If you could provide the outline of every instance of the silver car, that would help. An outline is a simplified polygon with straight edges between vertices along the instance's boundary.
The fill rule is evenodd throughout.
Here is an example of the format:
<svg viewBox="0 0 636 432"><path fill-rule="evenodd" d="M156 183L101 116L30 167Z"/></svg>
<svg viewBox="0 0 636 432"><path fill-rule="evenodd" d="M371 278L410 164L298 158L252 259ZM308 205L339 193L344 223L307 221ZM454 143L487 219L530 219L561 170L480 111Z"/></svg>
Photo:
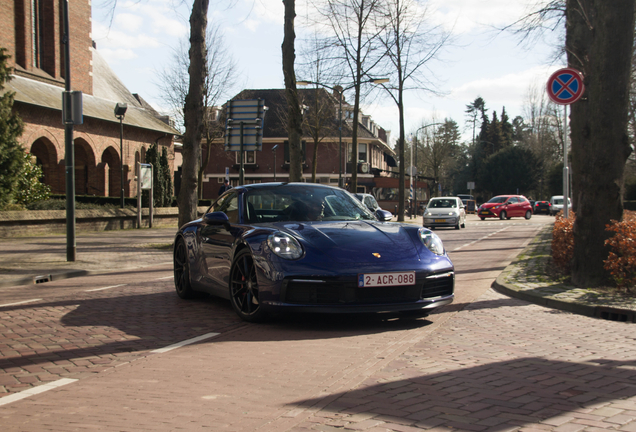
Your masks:
<svg viewBox="0 0 636 432"><path fill-rule="evenodd" d="M465 227L465 220L466 216L465 207L461 199L457 197L435 197L430 200L424 211L423 220L423 226L433 229L437 227L453 227L458 230Z"/></svg>

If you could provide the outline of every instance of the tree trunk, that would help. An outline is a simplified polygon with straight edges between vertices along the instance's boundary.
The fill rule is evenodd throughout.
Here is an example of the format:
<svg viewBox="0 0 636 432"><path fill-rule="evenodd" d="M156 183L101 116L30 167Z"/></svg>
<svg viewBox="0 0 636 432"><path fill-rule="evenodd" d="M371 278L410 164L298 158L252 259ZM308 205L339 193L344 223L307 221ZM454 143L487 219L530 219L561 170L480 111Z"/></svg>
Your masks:
<svg viewBox="0 0 636 432"><path fill-rule="evenodd" d="M583 72L586 90L582 99L571 105L572 171L573 206L576 211L576 220L574 226L574 257L572 263L572 282L579 287L599 286L607 281L607 275L603 268L603 261L609 255L603 241L609 236L604 227L612 220L622 220L623 207L621 193L625 163L631 151L627 134L628 96L632 48L634 37L634 0L567 0L566 19L566 47L568 54L568 65Z"/></svg>
<svg viewBox="0 0 636 432"><path fill-rule="evenodd" d="M178 198L179 216L179 226L197 218L197 206L198 202L197 187L198 169L200 165L203 110L203 99L204 85L207 72L206 61L206 31L209 0L194 0L190 20L191 32L190 43L189 90L185 100L184 113L185 132L183 140L183 153L182 176L180 190Z"/></svg>
<svg viewBox="0 0 636 432"><path fill-rule="evenodd" d="M284 0L285 11L284 24L284 40L282 46L282 62L286 92L285 93L288 106L288 133L290 164L289 177L289 182L297 182L302 180L301 139L302 141L302 114L296 84L296 80L294 68L295 56L295 50L294 46L295 38L294 26L295 12L295 0Z"/></svg>

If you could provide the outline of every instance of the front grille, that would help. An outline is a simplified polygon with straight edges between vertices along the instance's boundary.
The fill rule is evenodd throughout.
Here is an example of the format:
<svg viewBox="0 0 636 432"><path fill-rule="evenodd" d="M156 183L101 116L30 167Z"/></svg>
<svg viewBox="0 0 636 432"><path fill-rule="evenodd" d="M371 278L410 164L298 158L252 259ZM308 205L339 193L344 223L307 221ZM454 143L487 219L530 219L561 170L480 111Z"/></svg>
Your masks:
<svg viewBox="0 0 636 432"><path fill-rule="evenodd" d="M428 275L425 279L422 288L422 299L428 299L436 297L452 295L454 291L454 273L448 271L448 273Z"/></svg>
<svg viewBox="0 0 636 432"><path fill-rule="evenodd" d="M335 278L334 279L310 280L286 279L283 283L281 295L283 302L293 304L330 305L355 304L382 304L415 302L420 300L453 294L454 280L454 273L444 273L440 278L435 275L417 275L415 285L390 287L374 287L358 288L356 279L343 280Z"/></svg>

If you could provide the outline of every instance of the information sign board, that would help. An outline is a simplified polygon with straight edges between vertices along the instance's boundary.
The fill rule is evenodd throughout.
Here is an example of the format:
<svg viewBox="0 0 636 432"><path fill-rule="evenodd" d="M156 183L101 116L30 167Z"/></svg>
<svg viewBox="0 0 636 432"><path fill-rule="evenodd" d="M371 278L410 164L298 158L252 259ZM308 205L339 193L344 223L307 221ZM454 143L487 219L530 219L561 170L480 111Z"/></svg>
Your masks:
<svg viewBox="0 0 636 432"><path fill-rule="evenodd" d="M228 101L227 106L227 114L225 136L225 151L253 151L262 149L263 125L266 109L263 99L256 99L252 100L238 100Z"/></svg>

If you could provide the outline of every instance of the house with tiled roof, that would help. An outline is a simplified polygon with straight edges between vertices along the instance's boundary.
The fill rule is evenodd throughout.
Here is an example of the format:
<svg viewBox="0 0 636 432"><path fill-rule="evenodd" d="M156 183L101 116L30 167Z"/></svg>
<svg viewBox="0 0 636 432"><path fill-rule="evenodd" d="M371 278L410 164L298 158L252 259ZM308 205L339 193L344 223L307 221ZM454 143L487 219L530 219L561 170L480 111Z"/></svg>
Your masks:
<svg viewBox="0 0 636 432"><path fill-rule="evenodd" d="M304 115L302 149L302 181L311 182L314 176L312 170L314 160L317 161L315 182L338 186L340 178L347 188L353 169L357 170L358 191L372 193L377 189L378 179L394 179L396 166L395 153L389 144L390 134L374 122L371 117L361 114L358 120L358 156L351 160L353 114L353 107L344 101L342 105L342 140L338 128L338 95L319 89L298 89ZM244 156L245 184L278 181L287 181L289 177L289 144L287 138L287 103L284 89L251 89L240 92L231 100L263 99L268 109L264 119L262 151L246 151ZM203 198L216 198L227 168L231 184L237 185L239 181L240 157L238 152L224 150L222 137L214 142L211 159L205 171ZM218 121L225 121L222 107ZM316 117L322 124L316 128Z"/></svg>
<svg viewBox="0 0 636 432"><path fill-rule="evenodd" d="M74 126L75 191L77 195L120 196L121 172L124 176L124 193L126 197L135 196L137 191L135 169L137 162L144 162L146 150L154 143L167 148L170 161L174 160L174 138L179 132L169 124L168 118L159 114L141 97L130 92L99 54L91 38L91 2L69 2L71 83L73 90L83 92L83 124ZM3 90L15 93L14 107L24 122L24 132L20 140L26 150L35 156L44 173L44 182L50 186L53 193L65 194L65 165L64 125L62 121L62 93L65 88L64 49L60 28L62 7L60 0L16 0L0 4L0 47L5 48L10 56L9 66L13 69L13 76ZM123 122L123 143L120 143L120 123L113 113L117 103L127 103L127 109Z"/></svg>

